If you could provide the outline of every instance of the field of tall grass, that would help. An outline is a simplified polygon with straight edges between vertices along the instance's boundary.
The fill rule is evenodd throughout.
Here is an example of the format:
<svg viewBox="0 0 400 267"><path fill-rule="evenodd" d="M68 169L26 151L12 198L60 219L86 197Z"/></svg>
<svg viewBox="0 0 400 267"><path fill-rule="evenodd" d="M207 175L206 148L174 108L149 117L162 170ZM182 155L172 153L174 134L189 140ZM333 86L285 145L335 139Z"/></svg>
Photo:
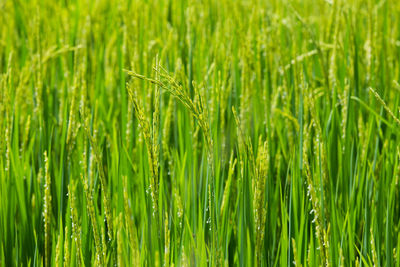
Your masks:
<svg viewBox="0 0 400 267"><path fill-rule="evenodd" d="M400 161L400 2L393 0L246 0L114 0L0 0L0 266L400 266L400 200L399 189Z"/></svg>

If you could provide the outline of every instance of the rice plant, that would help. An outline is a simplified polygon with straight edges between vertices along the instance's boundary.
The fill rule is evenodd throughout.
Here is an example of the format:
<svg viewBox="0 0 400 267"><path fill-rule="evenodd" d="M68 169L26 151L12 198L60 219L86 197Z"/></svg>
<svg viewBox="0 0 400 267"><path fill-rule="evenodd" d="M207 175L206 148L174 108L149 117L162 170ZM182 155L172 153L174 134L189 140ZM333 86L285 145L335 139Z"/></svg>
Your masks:
<svg viewBox="0 0 400 267"><path fill-rule="evenodd" d="M269 0L200 1L188 0L82 0L34 0L30 1L0 0L0 266L400 266L400 207L399 203L400 149L400 2L392 0Z"/></svg>

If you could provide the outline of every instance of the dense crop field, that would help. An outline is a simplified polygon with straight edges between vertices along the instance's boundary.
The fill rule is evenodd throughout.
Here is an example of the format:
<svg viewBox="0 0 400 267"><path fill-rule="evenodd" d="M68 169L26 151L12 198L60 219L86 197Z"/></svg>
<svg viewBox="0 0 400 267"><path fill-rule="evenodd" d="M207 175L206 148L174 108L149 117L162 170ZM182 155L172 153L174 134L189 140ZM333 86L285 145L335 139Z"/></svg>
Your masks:
<svg viewBox="0 0 400 267"><path fill-rule="evenodd" d="M394 0L306 0L229 0L176 1L114 0L0 0L0 266L370 266L400 266L400 199L399 190L400 160L400 3Z"/></svg>

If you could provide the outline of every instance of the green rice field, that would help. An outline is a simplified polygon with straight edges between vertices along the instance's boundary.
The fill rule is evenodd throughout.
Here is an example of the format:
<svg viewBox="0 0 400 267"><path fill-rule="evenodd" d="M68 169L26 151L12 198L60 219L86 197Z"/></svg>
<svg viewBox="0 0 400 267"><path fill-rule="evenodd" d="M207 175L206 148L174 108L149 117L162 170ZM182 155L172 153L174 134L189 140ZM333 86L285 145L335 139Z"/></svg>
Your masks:
<svg viewBox="0 0 400 267"><path fill-rule="evenodd" d="M0 266L343 266L400 266L400 1L390 0L31 0L0 0Z"/></svg>

